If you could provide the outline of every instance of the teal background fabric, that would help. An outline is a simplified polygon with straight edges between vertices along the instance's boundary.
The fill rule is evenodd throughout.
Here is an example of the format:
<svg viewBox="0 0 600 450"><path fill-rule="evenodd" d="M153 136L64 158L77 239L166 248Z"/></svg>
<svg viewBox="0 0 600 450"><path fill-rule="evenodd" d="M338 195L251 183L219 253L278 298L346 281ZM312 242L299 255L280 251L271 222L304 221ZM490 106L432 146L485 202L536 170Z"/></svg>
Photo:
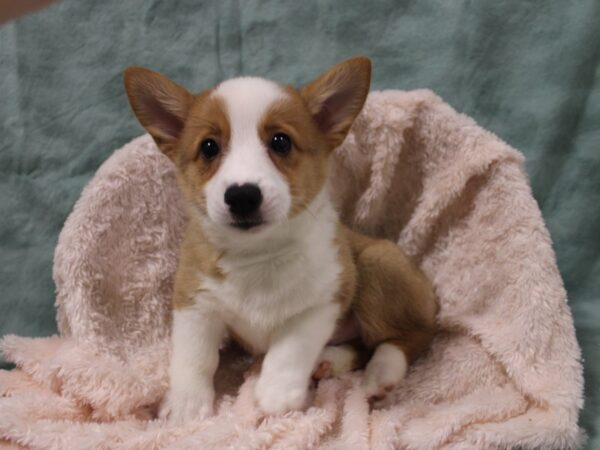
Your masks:
<svg viewBox="0 0 600 450"><path fill-rule="evenodd" d="M526 155L526 166L535 195L551 232L585 358L586 406L580 421L590 434L589 448L600 447L600 182L600 1L542 2L514 0L448 1L277 0L217 1L68 0L0 28L0 332L31 336L55 334L54 289L51 274L53 252L60 229L84 185L112 151L143 132L129 111L120 76L125 66L141 65L160 71L195 91L235 75L252 74L301 85L335 62L360 53L371 57L374 65L372 89L400 89L431 88L459 111L469 115Z"/></svg>

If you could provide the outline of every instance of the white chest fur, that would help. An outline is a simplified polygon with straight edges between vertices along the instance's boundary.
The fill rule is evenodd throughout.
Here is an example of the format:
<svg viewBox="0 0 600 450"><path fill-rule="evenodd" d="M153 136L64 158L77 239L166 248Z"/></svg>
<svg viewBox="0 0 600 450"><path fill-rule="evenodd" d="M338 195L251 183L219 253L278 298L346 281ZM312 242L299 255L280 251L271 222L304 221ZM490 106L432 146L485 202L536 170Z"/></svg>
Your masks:
<svg viewBox="0 0 600 450"><path fill-rule="evenodd" d="M289 229L283 231L287 236L278 236L267 242L261 250L253 253L228 254L221 259L220 266L225 274L223 281L206 280L202 283L207 287L211 297L210 302L231 330L259 354L267 350L272 333L292 317L312 307L332 302L339 287L339 276L342 270L335 241L337 226L337 217L331 205L327 201L321 204L317 212L304 212L290 223Z"/></svg>

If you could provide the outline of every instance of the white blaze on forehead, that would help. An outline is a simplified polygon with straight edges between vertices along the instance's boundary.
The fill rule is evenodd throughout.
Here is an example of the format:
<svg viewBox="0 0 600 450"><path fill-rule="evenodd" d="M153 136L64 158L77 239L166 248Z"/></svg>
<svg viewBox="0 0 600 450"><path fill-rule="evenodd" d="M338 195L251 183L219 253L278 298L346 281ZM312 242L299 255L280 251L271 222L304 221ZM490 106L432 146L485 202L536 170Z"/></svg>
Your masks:
<svg viewBox="0 0 600 450"><path fill-rule="evenodd" d="M211 95L219 97L223 102L230 129L230 136L227 152L217 172L205 187L208 215L214 221L222 223L230 221L228 209L224 202L224 191L233 184L241 185L247 183L257 184L263 194L263 203L261 207L261 213L266 221L278 221L286 218L291 202L288 183L269 158L267 143L263 142L259 134L259 127L262 119L273 104L285 98L287 94L281 86L274 82L265 79L253 77L242 77L226 81L217 86Z"/></svg>
<svg viewBox="0 0 600 450"><path fill-rule="evenodd" d="M278 100L284 97L285 93L281 87L276 83L272 81L256 77L242 77L225 81L219 85L214 91L214 95L217 95L224 100L232 132L232 141L251 137L246 134L252 134L256 135L258 125L261 119L271 105Z"/></svg>

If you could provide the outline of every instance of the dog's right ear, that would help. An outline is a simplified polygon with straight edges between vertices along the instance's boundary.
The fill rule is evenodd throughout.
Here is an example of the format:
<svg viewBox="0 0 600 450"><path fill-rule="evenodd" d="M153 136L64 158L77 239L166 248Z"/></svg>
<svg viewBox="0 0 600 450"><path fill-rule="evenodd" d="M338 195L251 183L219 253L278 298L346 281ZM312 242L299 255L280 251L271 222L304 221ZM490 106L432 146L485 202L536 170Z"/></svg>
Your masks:
<svg viewBox="0 0 600 450"><path fill-rule="evenodd" d="M332 150L342 143L356 117L360 112L368 95L371 76L371 61L365 57L355 57L334 66L301 90L301 94L304 99L315 122L321 131L325 134Z"/></svg>
<svg viewBox="0 0 600 450"><path fill-rule="evenodd" d="M177 149L177 144L183 130L193 97L187 90L160 74L141 67L130 67L124 71L124 83L129 102L135 115L140 123L153 138L160 150L171 159L175 160Z"/></svg>

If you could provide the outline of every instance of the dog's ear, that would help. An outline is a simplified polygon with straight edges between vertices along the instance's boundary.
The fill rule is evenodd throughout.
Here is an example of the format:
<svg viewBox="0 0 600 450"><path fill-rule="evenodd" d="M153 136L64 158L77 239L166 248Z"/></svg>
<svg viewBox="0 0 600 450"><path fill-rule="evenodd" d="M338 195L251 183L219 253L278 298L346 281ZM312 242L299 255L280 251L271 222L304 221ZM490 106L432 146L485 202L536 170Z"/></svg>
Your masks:
<svg viewBox="0 0 600 450"><path fill-rule="evenodd" d="M187 90L160 74L141 67L130 67L124 71L124 83L129 102L139 122L153 138L161 151L174 161L177 150L177 143L181 135L193 97Z"/></svg>
<svg viewBox="0 0 600 450"><path fill-rule="evenodd" d="M310 112L319 128L326 136L332 149L340 145L346 136L354 120L362 108L369 90L371 74L371 61L365 57L356 57L335 65L315 80L303 88L300 92L307 104Z"/></svg>

